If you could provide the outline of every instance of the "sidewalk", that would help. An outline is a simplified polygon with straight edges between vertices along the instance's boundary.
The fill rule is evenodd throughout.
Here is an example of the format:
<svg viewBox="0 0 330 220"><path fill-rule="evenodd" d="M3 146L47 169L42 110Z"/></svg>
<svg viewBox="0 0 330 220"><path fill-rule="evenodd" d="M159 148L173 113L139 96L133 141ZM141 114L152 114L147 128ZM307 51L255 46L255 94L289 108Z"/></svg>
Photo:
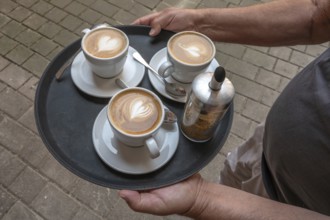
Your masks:
<svg viewBox="0 0 330 220"><path fill-rule="evenodd" d="M0 7L0 196L0 219L58 219L62 220L127 219L187 219L179 216L158 217L134 212L127 207L125 202L118 197L117 191L90 183L76 176L59 164L48 151L39 137L34 118L34 97L38 81L47 65L62 49L80 37L81 30L96 23L106 22L112 24L129 24L137 17L171 6L195 8L200 7L232 7L262 2L258 0L185 0L179 1L161 0L0 0ZM294 75L328 47L330 43L311 46L279 47L269 48L217 43L217 60L226 70L236 89L234 119L231 132L225 145L221 151L209 165L202 170L202 175L210 181L216 182L226 154L234 147L246 140L258 123L263 121L275 99Z"/></svg>

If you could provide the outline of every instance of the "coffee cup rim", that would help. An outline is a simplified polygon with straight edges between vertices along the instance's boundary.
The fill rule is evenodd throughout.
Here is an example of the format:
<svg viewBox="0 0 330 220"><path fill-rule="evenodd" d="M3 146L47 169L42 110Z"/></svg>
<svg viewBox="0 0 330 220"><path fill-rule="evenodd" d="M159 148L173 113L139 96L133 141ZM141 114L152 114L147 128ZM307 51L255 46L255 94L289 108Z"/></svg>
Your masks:
<svg viewBox="0 0 330 220"><path fill-rule="evenodd" d="M210 62L214 59L216 52L216 48L212 40L207 36L199 32L195 31L182 31L180 32L179 32L170 37L170 38L167 43L167 52L171 55L172 59L173 59L177 62L184 65L191 66L202 66ZM188 34L186 33L190 33L201 36L207 40L211 45L213 49L212 55L211 58L204 62L203 63L195 64L186 63L174 58L173 54L171 54L170 50L168 48L169 48L169 44L176 36L184 34Z"/></svg>
<svg viewBox="0 0 330 220"><path fill-rule="evenodd" d="M147 137L151 135L162 126L164 120L165 114L164 105L159 97L153 92L147 89L140 87L129 87L131 88L126 88L119 91L114 95L112 97L109 101L107 107L107 118L111 127L113 127L118 132L124 135L131 137ZM115 97L124 92L128 90L141 90L150 94L157 100L161 107L161 119L159 120L159 124L152 130L146 133L142 134L132 134L124 132L116 127L111 121L112 121L109 113L110 109L110 106L115 98Z"/></svg>
<svg viewBox="0 0 330 220"><path fill-rule="evenodd" d="M127 35L126 34L126 33L119 29L114 27L98 27L96 28L91 30L84 34L81 41L81 47L84 53L93 58L99 60L111 60L121 56L128 51L129 44L129 40ZM84 44L84 42L87 36L96 31L102 30L103 29L108 29L115 30L119 32L125 37L126 41L127 42L125 47L120 53L115 56L106 58L103 58L95 56L89 52L88 51L85 47Z"/></svg>

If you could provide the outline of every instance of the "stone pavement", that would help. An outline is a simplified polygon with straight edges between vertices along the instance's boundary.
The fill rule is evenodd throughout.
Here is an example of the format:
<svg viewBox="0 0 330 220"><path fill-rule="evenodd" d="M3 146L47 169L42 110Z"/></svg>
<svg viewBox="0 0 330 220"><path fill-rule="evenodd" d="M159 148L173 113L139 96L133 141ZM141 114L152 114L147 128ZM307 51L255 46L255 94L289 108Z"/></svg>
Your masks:
<svg viewBox="0 0 330 220"><path fill-rule="evenodd" d="M234 7L240 5L256 4L261 1L247 0L184 0L178 1L162 0L0 0L0 165L0 219L72 219L77 220L90 219L186 219L178 216L158 217L132 212L117 195L117 191L92 184L74 175L58 163L50 154L39 137L34 120L34 97L38 81L47 65L63 48L80 37L80 31L84 28L103 21L113 24L130 24L136 17L171 6L195 8L210 7ZM233 82L236 89L234 122L228 140L219 154L201 173L208 180L216 182L226 154L249 136L258 123L264 120L273 102L292 77L302 68L328 47L329 43L311 46L277 47L258 47L221 43L217 43L217 61L227 69L229 77Z"/></svg>

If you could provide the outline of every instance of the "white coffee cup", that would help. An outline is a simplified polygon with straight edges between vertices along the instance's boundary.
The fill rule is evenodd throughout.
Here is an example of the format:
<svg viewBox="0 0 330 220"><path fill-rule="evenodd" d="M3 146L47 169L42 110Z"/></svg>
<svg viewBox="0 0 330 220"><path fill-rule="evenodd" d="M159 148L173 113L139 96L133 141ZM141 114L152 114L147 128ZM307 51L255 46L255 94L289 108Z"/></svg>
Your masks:
<svg viewBox="0 0 330 220"><path fill-rule="evenodd" d="M211 39L204 35L200 33L193 31L184 31L176 34L172 36L169 40L167 44L167 61L161 64L158 70L160 74L165 76L172 75L173 78L180 82L185 83L191 83L196 76L201 73L206 71L206 70L214 58L215 57L216 49L214 44Z"/></svg>
<svg viewBox="0 0 330 220"><path fill-rule="evenodd" d="M101 77L106 78L111 78L119 75L123 68L126 61L128 52L129 44L129 40L126 34L122 31L116 28L112 27L100 27L91 30L89 29L84 29L83 31L84 35L81 42L81 47L83 51L85 57L88 63L92 70L92 72Z"/></svg>
<svg viewBox="0 0 330 220"><path fill-rule="evenodd" d="M159 144L154 137L164 122L165 114L164 106L158 96L149 90L139 87L132 87L121 90L114 95L109 102L107 109L108 120L115 136L116 139L130 147L136 147L147 146L151 158L157 158L160 154L160 148Z"/></svg>

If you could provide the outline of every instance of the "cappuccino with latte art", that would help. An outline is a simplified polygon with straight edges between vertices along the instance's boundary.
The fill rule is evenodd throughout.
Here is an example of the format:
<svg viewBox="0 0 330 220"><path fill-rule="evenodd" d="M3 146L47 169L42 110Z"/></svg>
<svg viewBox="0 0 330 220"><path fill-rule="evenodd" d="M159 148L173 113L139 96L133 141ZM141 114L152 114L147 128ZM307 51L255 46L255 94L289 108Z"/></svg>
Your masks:
<svg viewBox="0 0 330 220"><path fill-rule="evenodd" d="M120 32L114 29L101 29L93 32L87 36L84 42L84 46L86 51L92 55L96 57L103 58L107 58L114 57L121 53L125 48L127 44L125 36Z"/></svg>
<svg viewBox="0 0 330 220"><path fill-rule="evenodd" d="M169 52L173 57L175 59L187 64L199 65L209 61L213 58L213 46L209 40L196 33L191 32L187 32L174 36L169 43L168 48Z"/></svg>
<svg viewBox="0 0 330 220"><path fill-rule="evenodd" d="M84 37L82 38L81 45L83 52L85 58L92 72L98 76L104 78L111 78L116 76L120 74L124 67L127 58L129 46L129 40L125 33L117 28L111 27L100 27L91 30L89 29L84 29L82 33L85 33Z"/></svg>
<svg viewBox="0 0 330 220"><path fill-rule="evenodd" d="M157 128L162 120L162 107L158 100L154 96L149 93L142 90L136 90L127 90L114 97L109 108L109 117L112 124L115 128L124 133L133 135L137 135L149 133Z"/></svg>

